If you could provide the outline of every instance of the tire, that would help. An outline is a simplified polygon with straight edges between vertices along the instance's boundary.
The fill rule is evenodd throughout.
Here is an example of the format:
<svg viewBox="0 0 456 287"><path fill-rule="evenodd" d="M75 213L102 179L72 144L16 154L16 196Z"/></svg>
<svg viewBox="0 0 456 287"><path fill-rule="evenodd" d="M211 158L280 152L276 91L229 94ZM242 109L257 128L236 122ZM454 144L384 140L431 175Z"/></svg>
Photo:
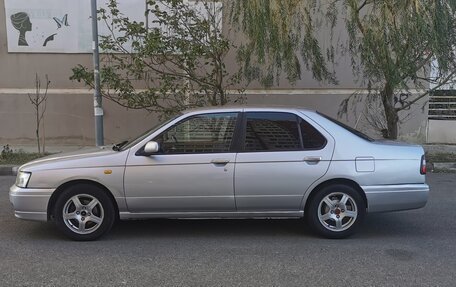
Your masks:
<svg viewBox="0 0 456 287"><path fill-rule="evenodd" d="M58 197L54 206L53 213L57 227L68 237L73 240L80 241L88 241L97 239L108 232L112 227L116 219L114 205L111 199L103 189L90 184L83 183L71 186L64 190Z"/></svg>
<svg viewBox="0 0 456 287"><path fill-rule="evenodd" d="M323 188L314 195L310 199L306 213L306 218L307 222L316 233L326 238L335 239L345 238L355 233L364 220L366 213L366 205L364 200L361 195L357 190L350 186L342 184L335 184Z"/></svg>

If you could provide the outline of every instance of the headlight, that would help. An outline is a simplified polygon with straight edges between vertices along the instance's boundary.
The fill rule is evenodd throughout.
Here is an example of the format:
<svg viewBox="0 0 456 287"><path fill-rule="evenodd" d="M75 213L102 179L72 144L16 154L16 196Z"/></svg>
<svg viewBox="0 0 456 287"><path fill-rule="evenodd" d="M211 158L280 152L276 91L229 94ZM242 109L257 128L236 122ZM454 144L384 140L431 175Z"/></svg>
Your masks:
<svg viewBox="0 0 456 287"><path fill-rule="evenodd" d="M26 188L31 176L31 174L32 173L28 172L19 171L17 176L16 179L16 186L23 188Z"/></svg>

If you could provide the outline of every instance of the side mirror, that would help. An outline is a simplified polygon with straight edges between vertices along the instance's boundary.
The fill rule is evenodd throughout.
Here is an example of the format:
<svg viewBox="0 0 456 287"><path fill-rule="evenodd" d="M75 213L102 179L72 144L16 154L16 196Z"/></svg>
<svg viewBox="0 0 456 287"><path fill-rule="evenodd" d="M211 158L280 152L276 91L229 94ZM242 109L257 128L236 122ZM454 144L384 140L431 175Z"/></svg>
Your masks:
<svg viewBox="0 0 456 287"><path fill-rule="evenodd" d="M145 146L142 155L147 156L154 154L158 152L159 152L159 146L158 142L153 141L149 141Z"/></svg>

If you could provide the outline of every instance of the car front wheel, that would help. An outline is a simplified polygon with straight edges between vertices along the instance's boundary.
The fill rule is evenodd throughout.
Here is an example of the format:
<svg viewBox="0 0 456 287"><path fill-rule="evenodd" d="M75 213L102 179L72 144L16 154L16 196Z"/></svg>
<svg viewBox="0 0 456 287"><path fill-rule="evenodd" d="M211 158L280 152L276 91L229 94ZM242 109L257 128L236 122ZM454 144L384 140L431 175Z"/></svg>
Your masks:
<svg viewBox="0 0 456 287"><path fill-rule="evenodd" d="M95 240L109 231L113 225L115 218L115 209L111 199L101 188L87 184L77 184L66 189L60 194L55 204L53 213L55 220L57 226L65 235L74 240L82 241Z"/></svg>
<svg viewBox="0 0 456 287"><path fill-rule="evenodd" d="M320 235L327 238L344 238L353 234L359 227L363 221L366 213L366 208L364 200L358 191L347 185L338 184L325 187L319 191L310 200L306 214L307 221L316 232Z"/></svg>

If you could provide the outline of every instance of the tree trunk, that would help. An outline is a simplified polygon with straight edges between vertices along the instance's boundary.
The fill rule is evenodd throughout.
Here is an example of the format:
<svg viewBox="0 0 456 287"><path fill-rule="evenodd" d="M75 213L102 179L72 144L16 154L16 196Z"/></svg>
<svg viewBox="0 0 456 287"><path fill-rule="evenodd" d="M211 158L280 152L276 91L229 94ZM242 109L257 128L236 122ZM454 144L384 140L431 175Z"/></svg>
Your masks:
<svg viewBox="0 0 456 287"><path fill-rule="evenodd" d="M220 99L220 105L223 106L227 104L227 101L225 91L222 86L219 87Z"/></svg>
<svg viewBox="0 0 456 287"><path fill-rule="evenodd" d="M36 105L36 136L37 144L38 154L41 154L40 141L40 135L39 130L40 126L39 109L39 104ZM38 97L37 98L37 103L39 102Z"/></svg>
<svg viewBox="0 0 456 287"><path fill-rule="evenodd" d="M386 83L384 88L381 94L382 98L383 108L384 106L385 115L387 123L387 132L384 138L395 140L398 136L398 124L399 120L398 113L394 106L394 91L390 84Z"/></svg>

